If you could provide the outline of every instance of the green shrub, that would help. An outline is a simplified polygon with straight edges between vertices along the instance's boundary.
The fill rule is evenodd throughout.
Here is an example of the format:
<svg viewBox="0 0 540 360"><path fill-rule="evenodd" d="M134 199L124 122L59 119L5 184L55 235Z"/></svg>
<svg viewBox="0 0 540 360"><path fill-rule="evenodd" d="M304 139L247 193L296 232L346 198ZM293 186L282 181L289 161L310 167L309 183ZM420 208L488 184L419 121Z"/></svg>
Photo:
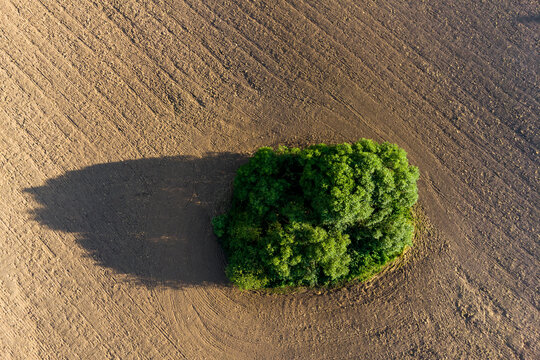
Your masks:
<svg viewBox="0 0 540 360"><path fill-rule="evenodd" d="M265 147L258 150L246 165L240 166L235 179L231 208L227 213L213 219L213 227L223 246L228 260L227 275L232 282L244 290L270 287L327 285L345 280L365 279L377 272L388 262L400 255L406 247L412 245L413 225L410 208L418 199L417 190L418 168L409 165L405 151L396 145L388 143L378 144L370 140L363 139L353 144L328 145L320 144L304 149L281 147L276 150Z"/></svg>

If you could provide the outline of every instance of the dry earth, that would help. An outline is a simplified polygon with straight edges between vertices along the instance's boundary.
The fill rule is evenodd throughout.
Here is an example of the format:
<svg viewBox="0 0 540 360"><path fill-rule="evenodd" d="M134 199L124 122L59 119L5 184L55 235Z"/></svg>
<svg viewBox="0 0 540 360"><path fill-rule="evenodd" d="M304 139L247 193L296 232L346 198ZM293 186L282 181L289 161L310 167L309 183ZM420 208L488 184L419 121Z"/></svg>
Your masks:
<svg viewBox="0 0 540 360"><path fill-rule="evenodd" d="M539 6L536 1L306 0L270 1L226 0L0 0L0 359L293 359L540 359L539 272L539 110L538 84ZM421 169L420 202L435 229L409 255L408 262L373 281L340 290L283 295L240 292L229 285L223 276L224 258L210 228L210 218L224 207L235 170L250 152L263 145L353 141L361 137L395 142L406 149L412 162Z"/></svg>

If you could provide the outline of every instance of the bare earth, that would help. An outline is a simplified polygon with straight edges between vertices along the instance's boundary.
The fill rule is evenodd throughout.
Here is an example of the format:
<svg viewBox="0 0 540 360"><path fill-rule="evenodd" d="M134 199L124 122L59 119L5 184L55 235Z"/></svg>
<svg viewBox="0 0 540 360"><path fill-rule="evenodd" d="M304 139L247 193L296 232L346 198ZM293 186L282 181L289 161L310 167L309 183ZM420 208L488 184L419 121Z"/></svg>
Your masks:
<svg viewBox="0 0 540 360"><path fill-rule="evenodd" d="M536 359L540 358L539 143L539 6L536 1L306 0L273 1L223 0L0 0L0 359ZM211 230L210 218L224 209L235 171L258 146L353 141L363 137L394 142L407 149L411 162L420 168L420 203L434 228L408 255L407 262L372 281L333 291L308 291L288 295L239 292L223 278L224 257Z"/></svg>

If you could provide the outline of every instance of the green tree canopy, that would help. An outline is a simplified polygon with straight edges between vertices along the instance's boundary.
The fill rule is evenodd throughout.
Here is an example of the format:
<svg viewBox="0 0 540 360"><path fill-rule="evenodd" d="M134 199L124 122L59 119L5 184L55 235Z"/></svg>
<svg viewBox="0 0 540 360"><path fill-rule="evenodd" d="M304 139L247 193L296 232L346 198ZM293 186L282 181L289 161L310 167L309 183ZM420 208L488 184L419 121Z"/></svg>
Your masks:
<svg viewBox="0 0 540 360"><path fill-rule="evenodd" d="M253 289L269 287L326 285L344 280L365 279L377 272L388 262L400 255L406 247L412 245L413 227L411 208L418 198L417 189L418 169L408 163L405 151L394 144L386 143L379 144L371 140L363 139L353 144L326 145L318 144L304 149L281 147L276 150L266 147L259 149L247 163L240 167L235 178L231 209L226 213L213 219L214 231L221 241L228 260L226 271L230 280L242 289Z"/></svg>

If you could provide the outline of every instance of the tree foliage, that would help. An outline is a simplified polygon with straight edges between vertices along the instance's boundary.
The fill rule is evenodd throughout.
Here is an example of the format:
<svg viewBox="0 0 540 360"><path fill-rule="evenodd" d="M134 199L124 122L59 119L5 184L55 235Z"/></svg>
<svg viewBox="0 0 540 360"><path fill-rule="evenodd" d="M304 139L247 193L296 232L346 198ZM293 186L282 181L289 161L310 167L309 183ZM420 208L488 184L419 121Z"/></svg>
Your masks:
<svg viewBox="0 0 540 360"><path fill-rule="evenodd" d="M226 272L230 280L242 289L288 286L307 286L326 285L345 280L364 279L381 269L384 264L400 255L406 246L412 245L413 226L410 208L418 199L417 189L418 169L408 163L405 151L394 144L386 143L379 144L371 140L363 139L353 144L314 145L304 149L281 147L276 150L266 147L259 149L247 163L239 168L235 179L231 209L226 213L213 219L214 230L223 245L228 261Z"/></svg>

